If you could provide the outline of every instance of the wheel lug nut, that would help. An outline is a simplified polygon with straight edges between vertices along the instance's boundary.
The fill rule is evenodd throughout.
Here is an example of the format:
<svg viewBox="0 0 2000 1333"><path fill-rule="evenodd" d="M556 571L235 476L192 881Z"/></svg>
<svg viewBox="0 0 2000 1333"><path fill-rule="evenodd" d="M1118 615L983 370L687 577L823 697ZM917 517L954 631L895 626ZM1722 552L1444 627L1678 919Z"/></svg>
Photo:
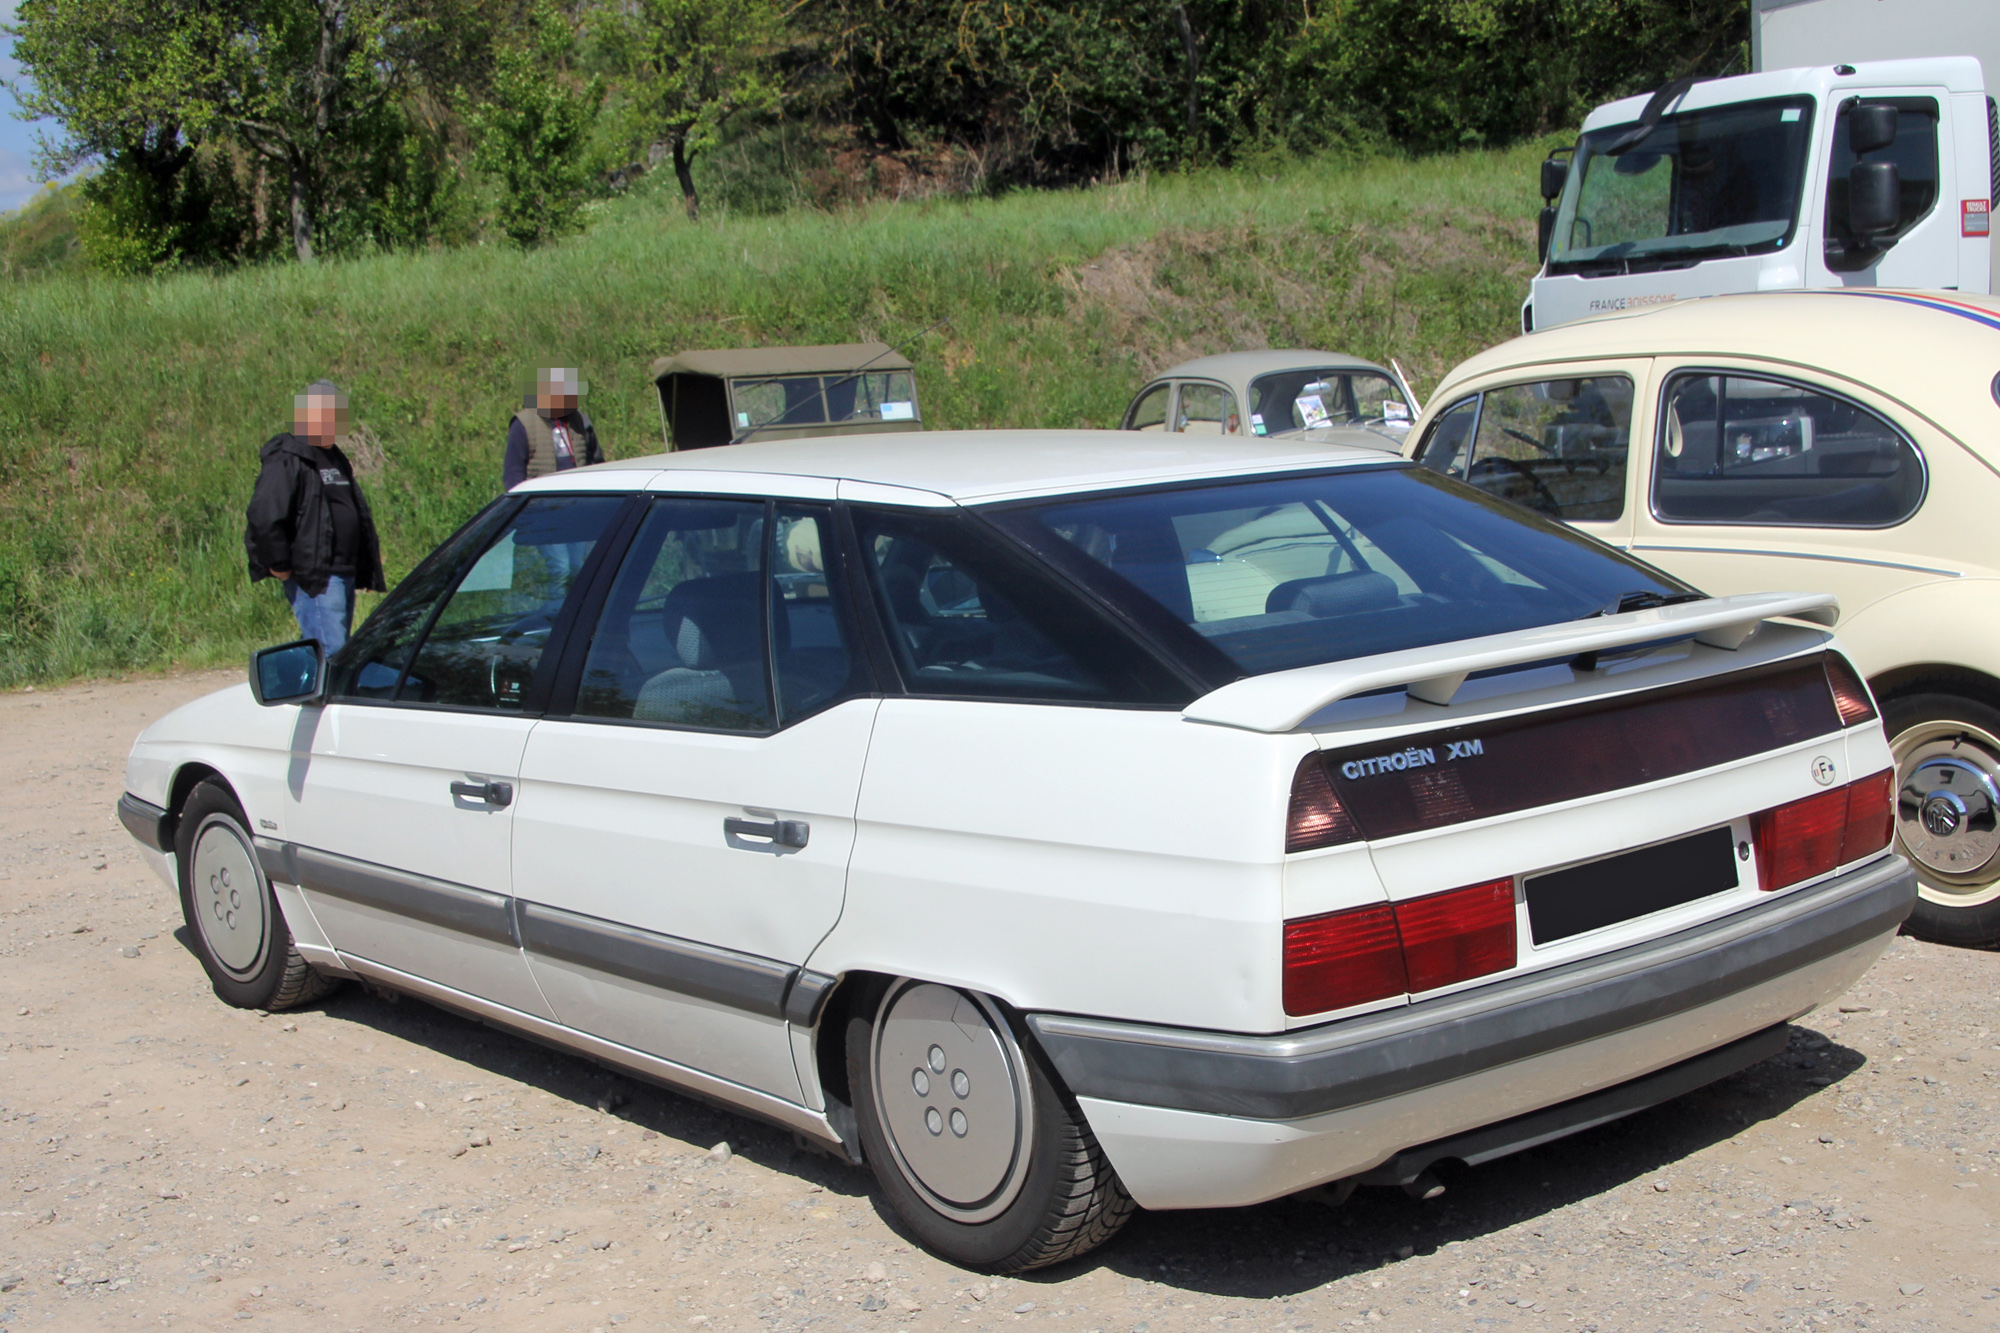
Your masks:
<svg viewBox="0 0 2000 1333"><path fill-rule="evenodd" d="M928 1062L931 1070L937 1073L943 1073L947 1062L945 1053L941 1047L934 1044L928 1050Z"/></svg>
<svg viewBox="0 0 2000 1333"><path fill-rule="evenodd" d="M943 1117L936 1108L927 1108L925 1115L925 1123L927 1128L932 1135L941 1135L944 1126Z"/></svg>
<svg viewBox="0 0 2000 1333"><path fill-rule="evenodd" d="M918 1097L927 1097L930 1090L930 1081L927 1073L922 1067L913 1071L912 1080L913 1087Z"/></svg>
<svg viewBox="0 0 2000 1333"><path fill-rule="evenodd" d="M951 1078L952 1091L960 1098L968 1097L970 1091L969 1078L965 1071L961 1069L953 1071Z"/></svg>

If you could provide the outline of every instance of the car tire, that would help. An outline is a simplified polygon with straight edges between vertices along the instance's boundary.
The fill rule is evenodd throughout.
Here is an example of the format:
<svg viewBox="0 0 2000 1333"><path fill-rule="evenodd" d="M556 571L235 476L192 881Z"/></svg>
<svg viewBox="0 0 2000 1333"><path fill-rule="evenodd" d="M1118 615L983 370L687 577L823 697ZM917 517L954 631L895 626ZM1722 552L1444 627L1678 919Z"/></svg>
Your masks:
<svg viewBox="0 0 2000 1333"><path fill-rule="evenodd" d="M220 1000L239 1008L282 1010L310 1003L337 989L338 981L316 970L300 956L269 882L259 862L245 816L234 795L220 781L199 782L182 807L177 823L175 845L181 903L192 946Z"/></svg>
<svg viewBox="0 0 2000 1333"><path fill-rule="evenodd" d="M2000 710L1961 695L1920 688L1885 700L1881 711L1896 763L1896 822L1898 846L1919 875L1919 899L1905 927L1910 934L1937 943L1990 949L2000 945Z"/></svg>
<svg viewBox="0 0 2000 1333"><path fill-rule="evenodd" d="M1033 1044L1024 1042L1011 1016L989 997L935 983L899 980L874 984L851 1005L846 1037L849 1081L863 1153L892 1209L927 1250L960 1266L988 1272L1022 1272L1082 1255L1107 1241L1137 1210L1074 1102Z"/></svg>

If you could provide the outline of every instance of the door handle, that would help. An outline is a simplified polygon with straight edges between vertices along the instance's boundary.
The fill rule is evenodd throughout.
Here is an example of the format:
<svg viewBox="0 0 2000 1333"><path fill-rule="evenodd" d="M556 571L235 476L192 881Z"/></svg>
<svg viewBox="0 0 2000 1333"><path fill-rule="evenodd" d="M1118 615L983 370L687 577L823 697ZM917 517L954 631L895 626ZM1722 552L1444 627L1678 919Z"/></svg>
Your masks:
<svg viewBox="0 0 2000 1333"><path fill-rule="evenodd" d="M505 808L512 802L513 790L511 783L493 781L479 782L454 782L449 785L452 796L469 802L484 804L495 809Z"/></svg>
<svg viewBox="0 0 2000 1333"><path fill-rule="evenodd" d="M809 837L809 823L797 820L777 820L763 821L727 816L722 823L726 836L764 839L776 846L798 849L806 847Z"/></svg>

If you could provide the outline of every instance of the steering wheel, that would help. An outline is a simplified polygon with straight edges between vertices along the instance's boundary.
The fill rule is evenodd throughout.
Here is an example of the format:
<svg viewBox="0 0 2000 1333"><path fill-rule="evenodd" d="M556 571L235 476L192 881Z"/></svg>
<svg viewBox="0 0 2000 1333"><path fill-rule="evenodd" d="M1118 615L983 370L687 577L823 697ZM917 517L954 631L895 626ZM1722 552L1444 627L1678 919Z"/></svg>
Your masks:
<svg viewBox="0 0 2000 1333"><path fill-rule="evenodd" d="M1527 506L1552 517L1560 517L1560 503L1539 476L1522 461L1500 456L1489 456L1475 462L1474 471L1483 466L1489 466L1514 473L1526 481L1534 493L1534 504ZM1481 484L1469 474L1467 480L1476 486Z"/></svg>

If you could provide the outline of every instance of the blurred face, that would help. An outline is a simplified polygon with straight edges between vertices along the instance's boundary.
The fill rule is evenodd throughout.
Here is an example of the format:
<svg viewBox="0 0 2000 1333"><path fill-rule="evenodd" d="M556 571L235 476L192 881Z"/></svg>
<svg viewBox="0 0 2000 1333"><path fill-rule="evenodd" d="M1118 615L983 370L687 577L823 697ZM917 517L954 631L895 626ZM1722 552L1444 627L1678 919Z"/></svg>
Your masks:
<svg viewBox="0 0 2000 1333"><path fill-rule="evenodd" d="M295 399L295 433L318 447L331 447L348 429L347 405L343 396L316 394L312 395L298 395Z"/></svg>
<svg viewBox="0 0 2000 1333"><path fill-rule="evenodd" d="M579 383L573 371L559 369L542 371L537 384L537 406L543 409L563 413L571 412L577 407Z"/></svg>

